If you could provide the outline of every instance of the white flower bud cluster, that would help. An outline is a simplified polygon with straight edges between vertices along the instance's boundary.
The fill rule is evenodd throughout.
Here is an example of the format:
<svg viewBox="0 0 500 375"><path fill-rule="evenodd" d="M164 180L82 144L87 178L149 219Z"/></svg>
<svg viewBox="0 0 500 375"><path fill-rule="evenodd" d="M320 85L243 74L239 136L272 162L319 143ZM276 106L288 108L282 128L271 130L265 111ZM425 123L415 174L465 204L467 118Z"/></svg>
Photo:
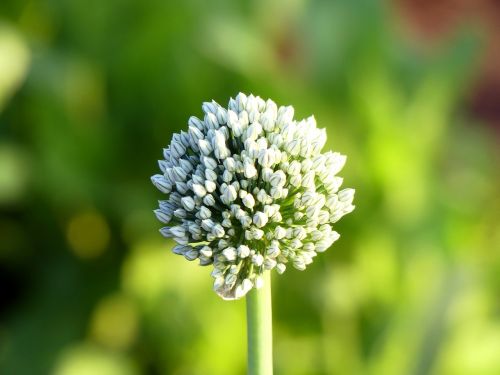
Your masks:
<svg viewBox="0 0 500 375"><path fill-rule="evenodd" d="M163 236L174 239L177 243L173 251L189 260L199 259L200 265L213 265L214 289L223 299L239 299L254 287L262 286L262 273L275 268L281 275L289 264L303 271L318 253L327 250L340 235L332 229L332 224L354 209L353 203L354 189L339 190L343 180L337 174L345 164L346 156L331 152L320 153L326 141L326 130L317 128L314 116L300 121L293 120L294 110L291 106L278 107L273 101L241 93L229 101L228 110L213 101L202 104L204 118L191 117L188 122L188 131L173 135L170 145L164 151L164 160L158 161L162 173L152 176L152 183L169 198L160 202L155 214L160 221L168 225L160 230Z"/></svg>

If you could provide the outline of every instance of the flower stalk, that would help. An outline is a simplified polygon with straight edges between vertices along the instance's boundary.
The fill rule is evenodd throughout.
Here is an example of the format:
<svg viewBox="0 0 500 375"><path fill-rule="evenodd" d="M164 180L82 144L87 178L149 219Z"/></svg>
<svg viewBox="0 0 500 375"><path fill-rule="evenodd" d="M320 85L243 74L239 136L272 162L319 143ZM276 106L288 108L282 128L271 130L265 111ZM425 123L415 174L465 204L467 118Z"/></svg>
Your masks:
<svg viewBox="0 0 500 375"><path fill-rule="evenodd" d="M273 371L272 350L272 312L270 272L268 271L263 274L264 281L263 286L259 289L252 289L246 296L247 328L248 352L248 375L272 375Z"/></svg>

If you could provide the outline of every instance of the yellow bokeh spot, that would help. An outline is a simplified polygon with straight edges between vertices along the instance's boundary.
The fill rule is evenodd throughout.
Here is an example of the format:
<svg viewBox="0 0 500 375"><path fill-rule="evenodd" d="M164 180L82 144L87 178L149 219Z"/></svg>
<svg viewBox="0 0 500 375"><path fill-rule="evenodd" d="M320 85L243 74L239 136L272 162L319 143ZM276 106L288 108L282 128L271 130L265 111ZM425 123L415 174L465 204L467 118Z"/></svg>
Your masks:
<svg viewBox="0 0 500 375"><path fill-rule="evenodd" d="M106 298L98 304L92 318L90 330L91 337L101 344L113 349L126 349L134 340L136 336L138 323L137 311L132 301L125 296L121 295L114 295Z"/></svg>
<svg viewBox="0 0 500 375"><path fill-rule="evenodd" d="M172 254L171 250L176 244L172 241L143 240L132 247L130 253L123 263L123 287L126 292L141 299L143 306L149 302L154 303L168 292L179 293L179 298L202 298L210 288L211 279L208 270L201 268L194 262L189 262L183 257Z"/></svg>
<svg viewBox="0 0 500 375"><path fill-rule="evenodd" d="M95 258L102 254L106 249L109 243L110 237L110 232L109 227L104 217L97 212L93 211L86 211L78 214L71 218L67 226L67 237L70 248L76 255L82 258L87 259Z"/></svg>
<svg viewBox="0 0 500 375"><path fill-rule="evenodd" d="M16 31L3 23L0 23L0 112L3 108L5 103L20 85L25 78L29 63L30 57L30 52L25 42L20 34Z"/></svg>
<svg viewBox="0 0 500 375"><path fill-rule="evenodd" d="M26 156L21 149L9 143L1 142L0 145L0 204L15 201L22 198L28 184L29 174L28 165Z"/></svg>
<svg viewBox="0 0 500 375"><path fill-rule="evenodd" d="M84 343L63 350L56 362L55 367L52 373L56 375L133 375L138 374L136 366L126 357L114 352L103 349L99 347Z"/></svg>

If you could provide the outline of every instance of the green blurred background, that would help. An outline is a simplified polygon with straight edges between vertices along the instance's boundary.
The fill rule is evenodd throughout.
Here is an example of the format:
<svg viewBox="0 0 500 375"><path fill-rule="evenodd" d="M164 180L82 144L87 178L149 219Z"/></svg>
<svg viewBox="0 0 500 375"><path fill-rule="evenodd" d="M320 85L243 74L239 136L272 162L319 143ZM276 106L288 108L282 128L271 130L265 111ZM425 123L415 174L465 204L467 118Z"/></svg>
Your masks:
<svg viewBox="0 0 500 375"><path fill-rule="evenodd" d="M499 112L498 91L482 89L493 81L500 62L494 48L500 41L491 18L500 14L495 2L472 1L388 2L368 0L219 1L111 0L1 0L0 7L0 374L113 375L117 374L244 375L246 356L244 301L222 302L211 290L209 271L170 253L172 244L161 238L153 211L160 196L149 180L173 132L185 128L189 115L201 115L201 102L213 99L224 104L240 90L295 106L298 118L314 113L319 125L328 129L328 148L348 154L344 185L356 188L356 210L335 226L343 237L305 272L292 270L273 279L275 364L276 374L471 375L500 375L500 241Z"/></svg>

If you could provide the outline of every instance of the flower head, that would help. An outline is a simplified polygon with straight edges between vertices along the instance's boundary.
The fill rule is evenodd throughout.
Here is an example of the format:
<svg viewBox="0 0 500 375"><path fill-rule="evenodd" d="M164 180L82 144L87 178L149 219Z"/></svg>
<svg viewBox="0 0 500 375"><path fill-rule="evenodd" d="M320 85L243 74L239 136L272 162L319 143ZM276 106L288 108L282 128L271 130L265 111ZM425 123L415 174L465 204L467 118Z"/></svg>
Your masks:
<svg viewBox="0 0 500 375"><path fill-rule="evenodd" d="M163 236L174 239L177 244L172 251L190 260L198 259L201 266L213 265L214 290L224 299L239 299L252 288L262 286L262 272L274 269L281 275L289 264L303 271L317 254L329 248L340 236L331 226L342 217L353 210L354 189L339 190L343 180L337 174L345 164L346 157L336 152L320 153L326 141L326 130L317 128L314 117L299 121L293 119L294 109L290 106L277 107L274 101L240 93L234 99L230 99L227 110L214 101L203 103L204 118L191 117L188 122L188 130L174 135L159 164L162 173L152 176L152 182L168 198L159 202L159 207L155 212L158 219L168 225L160 230Z"/></svg>

